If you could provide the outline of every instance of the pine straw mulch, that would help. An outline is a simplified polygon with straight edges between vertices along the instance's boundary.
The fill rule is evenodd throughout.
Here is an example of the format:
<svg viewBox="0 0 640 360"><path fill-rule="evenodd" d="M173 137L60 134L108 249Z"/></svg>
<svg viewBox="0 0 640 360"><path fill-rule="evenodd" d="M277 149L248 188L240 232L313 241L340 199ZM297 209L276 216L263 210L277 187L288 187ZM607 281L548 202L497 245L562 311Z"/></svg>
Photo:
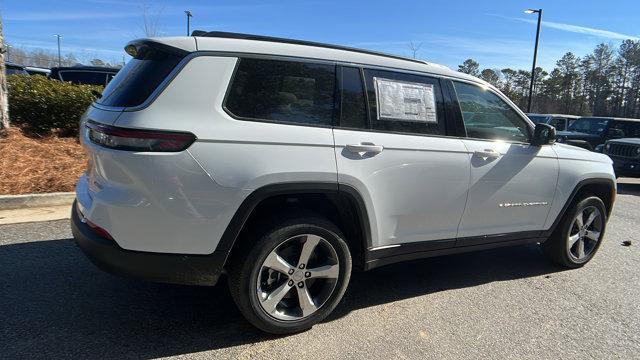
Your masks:
<svg viewBox="0 0 640 360"><path fill-rule="evenodd" d="M5 130L0 130L0 195L57 192L73 191L76 181L86 168L87 164L87 157L77 137L66 138L53 135L42 137L35 135L27 135L15 126Z"/></svg>

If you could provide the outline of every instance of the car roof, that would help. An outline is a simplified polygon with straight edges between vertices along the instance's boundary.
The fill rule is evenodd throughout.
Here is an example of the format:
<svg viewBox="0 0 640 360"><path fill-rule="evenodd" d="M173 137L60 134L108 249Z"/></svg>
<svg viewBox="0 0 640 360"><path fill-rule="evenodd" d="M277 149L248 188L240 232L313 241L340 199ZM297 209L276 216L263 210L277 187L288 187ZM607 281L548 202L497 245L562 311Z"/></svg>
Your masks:
<svg viewBox="0 0 640 360"><path fill-rule="evenodd" d="M580 117L581 116L574 115L564 114L548 113L550 114L534 113L527 113L527 115L536 116L543 116L562 117L576 119Z"/></svg>
<svg viewBox="0 0 640 360"><path fill-rule="evenodd" d="M25 66L18 64L10 62L5 62L5 66L7 66L11 67L24 69L25 67Z"/></svg>
<svg viewBox="0 0 640 360"><path fill-rule="evenodd" d="M631 118L613 117L590 116L589 116L583 116L579 118L598 119L606 120L625 121L636 122L640 122L640 119Z"/></svg>
<svg viewBox="0 0 640 360"><path fill-rule="evenodd" d="M104 67L94 66L74 66L70 67L52 67L51 72L58 71L78 70L81 71L85 70L90 71L99 71L112 72L116 72L120 70L119 68Z"/></svg>
<svg viewBox="0 0 640 360"><path fill-rule="evenodd" d="M195 36L187 37L169 37L133 40L130 44L145 41L150 41L177 48L189 52L203 51L259 54L264 55L287 56L359 64L426 73L470 81L495 89L492 85L476 77L453 70L443 65L416 59L407 58L395 55L337 45L320 43L307 41L237 33L193 31Z"/></svg>

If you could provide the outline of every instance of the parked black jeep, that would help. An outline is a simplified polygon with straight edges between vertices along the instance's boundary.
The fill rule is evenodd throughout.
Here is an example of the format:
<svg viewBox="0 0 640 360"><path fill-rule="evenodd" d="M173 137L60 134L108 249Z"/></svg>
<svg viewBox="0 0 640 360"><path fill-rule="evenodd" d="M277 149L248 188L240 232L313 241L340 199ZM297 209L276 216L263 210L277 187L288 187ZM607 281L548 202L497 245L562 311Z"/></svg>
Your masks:
<svg viewBox="0 0 640 360"><path fill-rule="evenodd" d="M610 157L613 161L613 165L616 177L640 177L640 138L623 138L621 139L611 140L606 142L602 150L602 152Z"/></svg>
<svg viewBox="0 0 640 360"><path fill-rule="evenodd" d="M604 144L607 140L635 137L640 137L640 119L619 118L607 117L582 117L575 120L568 126L567 131L557 131L557 141L585 148L592 151L599 145Z"/></svg>
<svg viewBox="0 0 640 360"><path fill-rule="evenodd" d="M72 82L74 84L85 84L106 86L120 69L118 68L97 67L91 66L74 66L72 67L56 67L52 68L49 77L56 80Z"/></svg>
<svg viewBox="0 0 640 360"><path fill-rule="evenodd" d="M544 114L528 113L526 114L534 123L545 123L554 126L556 129L556 131L566 131L568 126L572 124L579 117L574 115L560 114Z"/></svg>

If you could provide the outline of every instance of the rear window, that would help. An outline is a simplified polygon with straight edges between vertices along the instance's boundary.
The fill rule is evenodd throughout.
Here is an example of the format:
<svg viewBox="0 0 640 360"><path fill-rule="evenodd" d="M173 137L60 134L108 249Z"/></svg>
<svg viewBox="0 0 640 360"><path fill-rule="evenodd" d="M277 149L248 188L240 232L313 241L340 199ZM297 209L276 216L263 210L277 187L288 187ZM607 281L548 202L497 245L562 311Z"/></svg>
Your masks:
<svg viewBox="0 0 640 360"><path fill-rule="evenodd" d="M130 107L142 104L169 74L181 60L181 56L166 53L158 51L146 51L136 58L132 59L123 67L109 83L104 90L101 98L95 101L101 105L117 107Z"/></svg>
<svg viewBox="0 0 640 360"><path fill-rule="evenodd" d="M92 71L82 71L66 70L64 71L60 71L59 75L62 81L66 81L71 82L74 84L82 84L99 85L104 86L106 83L106 73L102 72Z"/></svg>
<svg viewBox="0 0 640 360"><path fill-rule="evenodd" d="M289 123L319 125L331 125L333 117L335 85L335 65L301 62L242 58L238 67L225 104L227 110L237 117L247 119Z"/></svg>

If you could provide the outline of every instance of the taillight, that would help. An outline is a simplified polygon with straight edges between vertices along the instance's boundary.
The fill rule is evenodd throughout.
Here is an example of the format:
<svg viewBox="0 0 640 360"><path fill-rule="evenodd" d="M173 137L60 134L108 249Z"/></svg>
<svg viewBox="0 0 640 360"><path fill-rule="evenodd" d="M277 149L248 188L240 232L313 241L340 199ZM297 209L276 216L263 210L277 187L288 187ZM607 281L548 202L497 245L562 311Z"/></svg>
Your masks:
<svg viewBox="0 0 640 360"><path fill-rule="evenodd" d="M196 139L195 135L185 132L146 130L133 129L111 126L88 121L86 124L89 139L94 143L104 147L119 150L135 151L154 152L178 152L187 149Z"/></svg>

